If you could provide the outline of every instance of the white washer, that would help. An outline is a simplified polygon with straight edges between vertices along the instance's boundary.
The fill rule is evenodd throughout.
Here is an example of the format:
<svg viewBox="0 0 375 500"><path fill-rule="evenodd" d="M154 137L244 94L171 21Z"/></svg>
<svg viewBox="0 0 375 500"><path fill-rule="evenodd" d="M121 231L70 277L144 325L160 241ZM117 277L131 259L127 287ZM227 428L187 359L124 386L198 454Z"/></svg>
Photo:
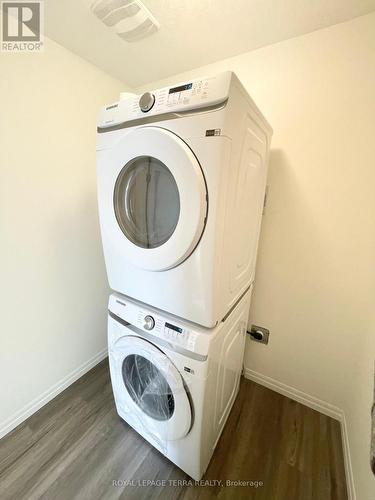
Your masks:
<svg viewBox="0 0 375 500"><path fill-rule="evenodd" d="M125 99L101 110L98 123L97 146L98 194L102 239L110 287L116 291L206 327L213 327L224 317L254 280L256 255L265 190L267 164L272 130L232 71L214 77L198 79Z"/></svg>
<svg viewBox="0 0 375 500"><path fill-rule="evenodd" d="M249 290L225 320L212 330L207 330L133 301L118 294L111 294L109 302L108 335L110 371L117 412L123 419L162 453L194 479L199 480L205 472L238 392L243 360L246 329L251 291Z"/></svg>

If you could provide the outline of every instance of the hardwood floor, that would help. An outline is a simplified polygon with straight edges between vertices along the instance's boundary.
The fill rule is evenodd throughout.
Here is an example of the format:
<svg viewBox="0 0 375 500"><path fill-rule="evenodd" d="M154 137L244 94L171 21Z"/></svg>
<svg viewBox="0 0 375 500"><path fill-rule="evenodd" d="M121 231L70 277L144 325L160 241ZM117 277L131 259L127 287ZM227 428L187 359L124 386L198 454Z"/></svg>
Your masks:
<svg viewBox="0 0 375 500"><path fill-rule="evenodd" d="M137 499L205 499L306 500L347 500L340 427L338 422L289 399L247 380L242 379L240 392L203 481L223 480L221 485L191 486L185 483L189 478L151 446L118 417L115 410L109 378L108 365L105 360L0 441L0 496L1 500L43 499L54 500ZM124 480L143 481L166 481L166 486L147 485L143 486L124 485ZM255 481L254 485L228 486L226 480L239 481Z"/></svg>

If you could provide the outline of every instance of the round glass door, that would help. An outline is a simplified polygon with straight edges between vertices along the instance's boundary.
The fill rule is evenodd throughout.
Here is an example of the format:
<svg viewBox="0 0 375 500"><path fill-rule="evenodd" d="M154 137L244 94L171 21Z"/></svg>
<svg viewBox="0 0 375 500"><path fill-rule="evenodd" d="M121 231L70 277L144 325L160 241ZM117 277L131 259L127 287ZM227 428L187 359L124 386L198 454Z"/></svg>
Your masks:
<svg viewBox="0 0 375 500"><path fill-rule="evenodd" d="M140 355L136 354L130 354L124 360L122 366L122 375L124 384L128 392L132 399L145 414L154 419L160 421L165 421L170 419L174 413L175 403L172 391L167 381L161 372L151 361Z"/></svg>
<svg viewBox="0 0 375 500"><path fill-rule="evenodd" d="M178 370L166 354L157 347L145 339L133 336L127 325L123 325L125 336L119 338L109 349L109 359L112 383L118 412L131 425L143 435L147 434L163 444L167 441L179 439L185 436L191 427L192 417L192 410L185 385L185 381Z"/></svg>
<svg viewBox="0 0 375 500"><path fill-rule="evenodd" d="M176 181L167 166L159 160L151 156L141 156L131 160L123 167L116 181L114 192L114 208L117 221L122 231L129 240L139 247L149 249L161 246L171 237L175 230L180 216L180 198Z"/></svg>
<svg viewBox="0 0 375 500"><path fill-rule="evenodd" d="M202 168L196 156L187 144L175 134L158 127L144 126L130 131L112 147L103 149L98 156L98 194L101 225L105 230L104 246L111 256L106 256L117 269L116 273L122 280L122 271L129 264L148 271L164 271L176 267L193 253L203 234L207 220L208 208L208 193Z"/></svg>

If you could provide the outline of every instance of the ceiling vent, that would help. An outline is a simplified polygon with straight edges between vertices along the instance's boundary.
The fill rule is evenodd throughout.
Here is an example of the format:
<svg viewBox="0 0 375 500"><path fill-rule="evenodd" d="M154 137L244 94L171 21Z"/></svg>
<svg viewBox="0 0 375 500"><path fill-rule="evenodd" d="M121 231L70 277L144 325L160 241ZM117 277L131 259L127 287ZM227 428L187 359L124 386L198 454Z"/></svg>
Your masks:
<svg viewBox="0 0 375 500"><path fill-rule="evenodd" d="M160 25L148 9L138 0L96 0L91 4L91 9L95 16L103 22L108 27L115 30L118 36L129 42L135 42L156 32Z"/></svg>

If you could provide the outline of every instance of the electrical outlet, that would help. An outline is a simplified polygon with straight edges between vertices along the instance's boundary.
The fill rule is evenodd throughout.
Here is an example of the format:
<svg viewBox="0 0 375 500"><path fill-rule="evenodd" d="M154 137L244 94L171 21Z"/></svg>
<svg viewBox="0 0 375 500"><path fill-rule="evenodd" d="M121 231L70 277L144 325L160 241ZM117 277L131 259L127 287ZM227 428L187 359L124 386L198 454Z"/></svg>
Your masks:
<svg viewBox="0 0 375 500"><path fill-rule="evenodd" d="M270 333L268 329L254 325L251 325L251 330L247 332L250 336L251 340L255 341L256 342L262 343L267 345L269 340L269 335Z"/></svg>

